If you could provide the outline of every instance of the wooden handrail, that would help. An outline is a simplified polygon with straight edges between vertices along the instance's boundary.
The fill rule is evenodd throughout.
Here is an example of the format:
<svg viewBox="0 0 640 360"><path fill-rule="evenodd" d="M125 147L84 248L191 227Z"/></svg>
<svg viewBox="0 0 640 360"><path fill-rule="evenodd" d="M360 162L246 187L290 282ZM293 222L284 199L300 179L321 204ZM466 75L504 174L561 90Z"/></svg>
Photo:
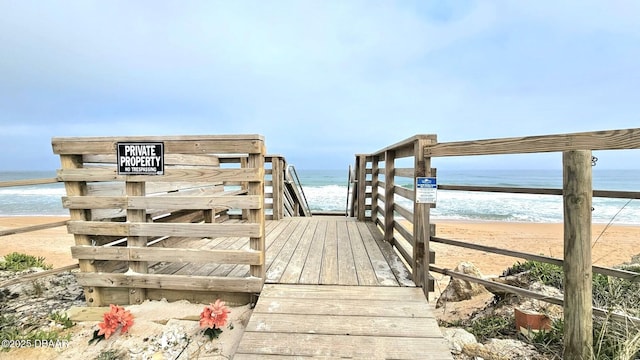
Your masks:
<svg viewBox="0 0 640 360"><path fill-rule="evenodd" d="M26 179L22 180L0 181L0 188L4 187L27 186L36 185L50 184L59 182L57 178L44 178L40 179Z"/></svg>
<svg viewBox="0 0 640 360"><path fill-rule="evenodd" d="M46 229L59 227L67 225L68 219L66 220L49 223L35 225L23 227L4 230L0 230L0 237L3 236L13 235L23 233L37 231Z"/></svg>

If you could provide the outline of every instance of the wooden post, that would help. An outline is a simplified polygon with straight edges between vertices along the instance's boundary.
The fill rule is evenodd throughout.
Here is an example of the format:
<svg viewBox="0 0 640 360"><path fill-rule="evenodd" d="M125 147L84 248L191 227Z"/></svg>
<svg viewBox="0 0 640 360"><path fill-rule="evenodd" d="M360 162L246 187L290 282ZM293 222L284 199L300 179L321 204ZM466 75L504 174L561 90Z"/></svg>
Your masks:
<svg viewBox="0 0 640 360"><path fill-rule="evenodd" d="M146 192L146 187L144 182L125 182L126 192L127 196L145 196ZM146 300L146 289L142 288L129 288L129 304L140 304ZM127 209L127 222L134 223L146 222L146 209ZM127 247L138 247L147 248L147 236L128 236ZM129 271L144 274L148 273L148 263L144 261L129 261Z"/></svg>
<svg viewBox="0 0 640 360"><path fill-rule="evenodd" d="M262 206L258 209L253 209L247 210L248 214L248 222L260 225L260 237L250 237L250 249L261 252L262 254L262 263L259 265L250 265L250 276L261 278L264 282L265 276L265 267L264 263L265 253L265 227L264 204L264 158L266 150L265 149L264 144L262 144L261 154L249 154L248 160L246 164L249 168L258 169L261 173L260 177L261 181L248 183L248 195L259 195L262 200Z"/></svg>
<svg viewBox="0 0 640 360"><path fill-rule="evenodd" d="M357 185L358 192L357 196L358 206L357 219L360 221L365 221L366 209L366 156L361 154L358 158L358 170L357 174L358 182L358 187Z"/></svg>
<svg viewBox="0 0 640 360"><path fill-rule="evenodd" d="M348 185L351 186L351 192L349 202L350 205L348 211L348 217L355 217L357 214L357 204L358 200L357 198L359 181L357 176L358 172L358 168L359 160L360 155L356 154L355 159L354 168L349 175L353 183Z"/></svg>
<svg viewBox="0 0 640 360"><path fill-rule="evenodd" d="M283 215L283 208L284 178L283 173L284 169L283 160L278 156L273 156L272 159L272 173L271 177L272 181L272 203L273 219L278 220L282 219Z"/></svg>
<svg viewBox="0 0 640 360"><path fill-rule="evenodd" d="M371 192L371 211L370 220L374 222L374 224L377 223L378 213L378 198L379 176L379 157L375 155L372 159L372 169Z"/></svg>
<svg viewBox="0 0 640 360"><path fill-rule="evenodd" d="M563 152L563 193L564 215L564 352L563 358L580 360L592 358L593 335L592 330L592 276L591 253L591 223L592 201L592 156L590 150L576 150Z"/></svg>
<svg viewBox="0 0 640 360"><path fill-rule="evenodd" d="M385 153L385 189L384 193L385 201L384 234L384 239L391 244L394 244L394 215L395 171L395 151L391 150L387 150Z"/></svg>
<svg viewBox="0 0 640 360"><path fill-rule="evenodd" d="M423 292L428 301L430 292L429 271L429 262L431 229L430 222L430 208L432 204L416 202L417 190L414 183L414 203L413 235L414 239L413 250L413 259L412 270L414 283L418 286L422 286ZM418 138L414 143L414 182L417 177L422 177L431 176L431 158L426 156L424 150L427 145L436 142L435 136L426 138Z"/></svg>
<svg viewBox="0 0 640 360"><path fill-rule="evenodd" d="M101 288L91 287L84 287L84 295L89 307L98 307L103 306L102 293ZM82 155L60 155L61 165L62 169L74 169L83 167ZM86 182L74 182L64 181L67 196L85 196L87 191ZM90 220L90 210L78 209L70 209L70 221L85 221ZM80 272L97 272L97 269L92 260L84 260L78 259ZM92 242L88 235L80 234L74 234L75 246L87 245L92 246Z"/></svg>

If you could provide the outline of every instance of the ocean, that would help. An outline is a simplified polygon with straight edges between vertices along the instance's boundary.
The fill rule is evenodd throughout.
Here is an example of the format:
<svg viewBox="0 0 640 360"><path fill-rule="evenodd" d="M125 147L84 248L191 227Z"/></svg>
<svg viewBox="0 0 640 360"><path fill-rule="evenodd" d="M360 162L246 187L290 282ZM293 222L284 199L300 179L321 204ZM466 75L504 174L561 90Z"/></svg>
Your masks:
<svg viewBox="0 0 640 360"><path fill-rule="evenodd" d="M430 212L434 220L498 221L519 222L562 222L563 215L562 196L549 195L509 194L437 190L437 207ZM453 185L475 185L521 187L562 188L562 170L464 170L448 171L444 169L438 169L438 183ZM66 194L62 183L44 185L0 188L0 216L9 216L68 215L68 211L61 206L61 197ZM297 172L303 185L304 192L312 211L345 211L348 194L348 170L310 170L298 169ZM640 200L593 198L593 223L640 225ZM600 169L596 167L593 171L593 188L599 190L615 190L640 191L640 170L616 170ZM32 171L28 172L0 172L0 181L23 179L50 178L56 176L54 171ZM410 187L414 186L410 179L398 178L395 184ZM404 201L404 206L411 207L410 201Z"/></svg>

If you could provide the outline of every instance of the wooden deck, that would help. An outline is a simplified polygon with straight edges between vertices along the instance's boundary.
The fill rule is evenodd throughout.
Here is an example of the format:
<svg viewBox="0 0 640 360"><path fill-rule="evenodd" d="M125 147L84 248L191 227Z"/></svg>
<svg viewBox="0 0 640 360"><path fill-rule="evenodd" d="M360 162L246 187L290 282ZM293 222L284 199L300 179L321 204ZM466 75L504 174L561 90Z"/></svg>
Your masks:
<svg viewBox="0 0 640 360"><path fill-rule="evenodd" d="M387 286L415 286L402 263L387 243L382 242L380 233L374 230L372 223L359 222L351 218L335 216L315 216L310 218L296 217L266 222L266 283L291 284L340 285ZM156 263L150 268L153 273L162 274L216 276L248 276L250 268L246 265L176 263ZM228 238L204 239L198 242L191 242L188 246L192 248L209 249L239 249L248 247L248 238Z"/></svg>
<svg viewBox="0 0 640 360"><path fill-rule="evenodd" d="M452 359L448 346L442 336L432 312L432 306L427 302L421 289L415 287L401 261L370 222L359 222L350 217L316 217L309 218L291 218L267 223L266 250L267 280L233 359L264 359L313 357L336 358Z"/></svg>
<svg viewBox="0 0 640 360"><path fill-rule="evenodd" d="M442 336L432 312L432 306L427 302L421 289L415 286L402 262L372 223L358 221L352 218L332 216L296 217L266 222L266 282L240 343L234 359L264 359L312 357L335 358L452 359L448 346ZM152 272L182 275L249 276L248 265L160 263L151 266ZM204 249L239 249L248 247L248 239L228 237L191 242L184 245Z"/></svg>
<svg viewBox="0 0 640 360"><path fill-rule="evenodd" d="M264 287L235 355L233 359L265 359L314 357L327 358L398 359L453 359L447 344L443 338L432 312L432 308L426 301L421 289L408 287L305 285L270 284Z"/></svg>

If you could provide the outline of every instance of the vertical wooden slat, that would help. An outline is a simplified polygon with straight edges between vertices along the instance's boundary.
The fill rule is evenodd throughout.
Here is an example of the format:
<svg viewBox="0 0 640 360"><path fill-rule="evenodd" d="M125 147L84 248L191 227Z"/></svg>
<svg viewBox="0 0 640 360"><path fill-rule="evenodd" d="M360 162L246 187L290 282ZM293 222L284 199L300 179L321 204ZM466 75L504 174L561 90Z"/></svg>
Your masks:
<svg viewBox="0 0 640 360"><path fill-rule="evenodd" d="M129 196L145 196L146 192L146 186L144 182L125 182L126 194ZM142 288L129 288L129 304L140 304L146 300L146 289ZM146 209L141 209L137 210L131 209L127 209L127 222L146 222ZM148 263L144 261L129 261L129 271L144 274L148 273ZM147 237L143 236L128 236L127 247L147 247Z"/></svg>
<svg viewBox="0 0 640 360"><path fill-rule="evenodd" d="M100 288L90 287L84 287L84 293L88 306L93 307L103 306L102 292ZM60 158L62 169L68 169L83 168L82 155L61 155ZM67 196L82 196L86 195L86 182L65 182L65 187ZM90 216L85 209L70 209L70 221L85 221L90 220ZM83 260L79 259L79 267L82 272L96 272L97 269L90 260ZM88 235L74 234L75 245L93 245Z"/></svg>
<svg viewBox="0 0 640 360"><path fill-rule="evenodd" d="M378 192L379 180L379 157L375 155L372 159L372 167L371 165L372 173L372 177L371 184L372 182L371 195L371 215L370 220L375 223L377 221L378 213L378 196L379 190Z"/></svg>
<svg viewBox="0 0 640 360"><path fill-rule="evenodd" d="M248 158L244 157L243 156L240 160L240 164L241 168L245 168L248 167ZM246 220L248 218L249 214L248 210L244 209L242 211L242 219ZM242 190L247 190L250 186L248 182L241 182L241 186Z"/></svg>
<svg viewBox="0 0 640 360"><path fill-rule="evenodd" d="M358 200L357 196L358 192L358 182L359 184L358 175L358 169L359 159L360 155L355 155L355 161L354 168L349 176L351 177L353 184L349 184L352 185L350 197L350 204L348 216L352 217L356 216L357 212Z"/></svg>
<svg viewBox="0 0 640 360"><path fill-rule="evenodd" d="M563 151L563 194L564 216L564 288L564 359L591 359L593 339L592 328L592 287L591 240L592 182L592 155L590 150Z"/></svg>
<svg viewBox="0 0 640 360"><path fill-rule="evenodd" d="M358 157L358 171L357 175L358 181L358 187L357 185L358 192L357 197L358 205L357 210L358 208L357 219L360 221L365 221L366 209L366 156L362 155Z"/></svg>
<svg viewBox="0 0 640 360"><path fill-rule="evenodd" d="M384 240L392 244L394 243L394 207L395 199L394 201L395 171L395 151L387 150L385 153L385 207L384 230Z"/></svg>
<svg viewBox="0 0 640 360"><path fill-rule="evenodd" d="M272 205L273 217L274 220L279 220L283 218L283 195L284 189L283 166L283 162L282 158L273 156L272 161L272 197L273 201Z"/></svg>

